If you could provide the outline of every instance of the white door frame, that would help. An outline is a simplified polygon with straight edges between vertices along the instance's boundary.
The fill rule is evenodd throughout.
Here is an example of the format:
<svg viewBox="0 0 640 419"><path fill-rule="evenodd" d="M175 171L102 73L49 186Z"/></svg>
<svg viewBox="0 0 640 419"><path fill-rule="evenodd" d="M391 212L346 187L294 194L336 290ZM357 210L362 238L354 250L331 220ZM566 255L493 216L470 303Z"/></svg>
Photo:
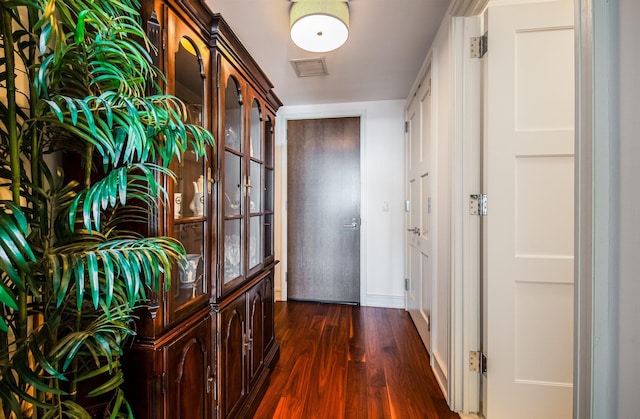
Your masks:
<svg viewBox="0 0 640 419"><path fill-rule="evenodd" d="M451 144L451 232L452 236L451 245L451 358L449 388L449 405L452 410L464 413L475 413L480 411L480 373L469 371L469 353L480 349L482 328L478 320L481 316L480 273L480 218L469 215L469 195L483 193L480 189L481 170L482 100L481 90L482 82L481 61L470 57L469 41L471 37L481 36L484 32L482 15L490 0L453 0L448 14L452 20L451 29L452 91Z"/></svg>
<svg viewBox="0 0 640 419"><path fill-rule="evenodd" d="M575 0L576 51L576 183L575 290L574 418L598 418L611 417L615 400L611 393L613 387L610 382L612 367L616 368L610 356L614 351L610 334L615 328L615 320L610 309L610 270L612 257L609 239L612 233L610 225L611 203L611 154L613 145L609 139L613 123L610 118L612 94L609 87L616 76L610 68L611 47L609 38L613 31L609 10L612 6L605 0Z"/></svg>
<svg viewBox="0 0 640 419"><path fill-rule="evenodd" d="M610 192L611 164L609 159L611 143L607 141L596 141L596 138L608 138L611 129L609 80L611 76L607 58L610 54L609 37L612 31L608 10L610 6L606 0L575 0L576 70L575 249L575 299L574 418L607 417L612 410L612 398L604 396L611 387L609 381L610 355L613 350L607 334L613 324L609 308L609 290L610 248L608 240L595 240L596 237L610 237ZM458 50L465 44L464 25L458 21L453 24L454 95L452 183L453 193L452 232L454 236L452 266L452 359L450 387L450 406L455 410L468 413L476 410L475 396L469 394L475 385L475 380L467 377L468 350L479 332L470 318L476 309L468 307L467 303L478 304L472 300L476 283L465 273L465 262L471 256L463 250L468 249L470 238L466 235L463 214L455 209L464 207L469 185L464 183L464 143L460 143L465 125L464 101L464 53ZM454 0L451 9L451 17L481 14L489 0ZM599 156L594 168L594 156Z"/></svg>
<svg viewBox="0 0 640 419"><path fill-rule="evenodd" d="M360 230L360 301L363 306L366 301L367 279L367 250L366 245L367 241L367 205L364 199L367 185L366 168L366 140L367 113L365 109L348 109L298 110L289 108L284 111L278 112L276 118L276 163L278 167L276 174L277 193L275 199L281 210L276 210L277 221L281 228L277 229L275 246L280 257L280 264L277 265L275 282L276 286L276 300L287 301L287 281L286 277L287 267L287 172L287 121L292 120L351 117L360 117L360 158L361 186L360 190L361 198L360 217L361 221Z"/></svg>
<svg viewBox="0 0 640 419"><path fill-rule="evenodd" d="M479 411L480 393L479 373L469 371L469 352L479 350L481 329L478 321L480 314L480 217L469 215L469 195L480 193L481 165L481 77L480 60L469 56L469 38L481 36L481 19L477 16L470 17L453 17L452 28L453 91L452 144L452 230L452 270L451 337L452 341L451 374L449 393L449 403L452 409L466 413Z"/></svg>

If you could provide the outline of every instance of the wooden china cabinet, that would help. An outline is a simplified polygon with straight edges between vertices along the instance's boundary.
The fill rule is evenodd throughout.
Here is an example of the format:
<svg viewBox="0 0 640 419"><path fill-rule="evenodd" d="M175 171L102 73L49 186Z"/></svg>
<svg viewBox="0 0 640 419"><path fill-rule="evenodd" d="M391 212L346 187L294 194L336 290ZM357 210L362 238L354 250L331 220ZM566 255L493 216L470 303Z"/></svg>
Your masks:
<svg viewBox="0 0 640 419"><path fill-rule="evenodd" d="M201 0L143 0L141 9L150 39L158 47L157 64L165 76L164 89L186 103L190 120L212 131L216 139L216 147L207 151L207 159L197 159L193 150L187 150L182 160L171 163L177 179L162 179L173 201L150 216L150 234L169 235L181 240L187 252L187 261L173 268L171 284L163 283L163 292L150 292L148 304L138 311L137 338L125 355L125 388L136 418L194 419L199 418L251 418L268 384L268 377L280 354L274 331L274 199L274 130L275 114L281 103L272 91L273 86L220 15L213 13Z"/></svg>

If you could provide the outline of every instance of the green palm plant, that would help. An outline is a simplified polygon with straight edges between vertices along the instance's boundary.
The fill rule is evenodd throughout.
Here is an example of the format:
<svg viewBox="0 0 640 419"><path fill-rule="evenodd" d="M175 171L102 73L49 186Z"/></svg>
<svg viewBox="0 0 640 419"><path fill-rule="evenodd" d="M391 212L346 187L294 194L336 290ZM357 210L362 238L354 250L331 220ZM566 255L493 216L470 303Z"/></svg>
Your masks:
<svg viewBox="0 0 640 419"><path fill-rule="evenodd" d="M120 387L123 381L120 359L125 341L132 335L132 309L146 298L145 289L158 289L162 275L169 279L172 265L186 253L180 243L168 237L143 237L130 226L148 221L145 212L168 200L160 178L173 177L168 164L191 147L201 158L214 142L212 135L201 127L188 124L185 106L175 97L145 92L157 92L158 71L151 63L148 43L141 25L137 0L0 0L0 192L7 192L0 204L0 398L4 417L90 417L88 409L80 401L102 396L109 400L103 414L115 417L132 415ZM62 157L77 164L79 175L70 181L59 167Z"/></svg>

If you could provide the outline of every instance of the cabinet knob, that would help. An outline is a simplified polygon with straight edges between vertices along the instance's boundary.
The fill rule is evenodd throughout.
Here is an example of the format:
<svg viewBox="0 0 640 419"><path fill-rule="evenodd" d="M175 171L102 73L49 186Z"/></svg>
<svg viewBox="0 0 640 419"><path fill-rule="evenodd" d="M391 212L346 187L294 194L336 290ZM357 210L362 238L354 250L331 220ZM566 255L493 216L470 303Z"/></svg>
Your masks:
<svg viewBox="0 0 640 419"><path fill-rule="evenodd" d="M214 183L215 182L212 176L211 167L207 168L207 185L208 193L211 194L212 190L212 186Z"/></svg>
<svg viewBox="0 0 640 419"><path fill-rule="evenodd" d="M213 381L213 377L211 374L211 367L209 364L207 367L207 393L210 393L211 391L211 384Z"/></svg>

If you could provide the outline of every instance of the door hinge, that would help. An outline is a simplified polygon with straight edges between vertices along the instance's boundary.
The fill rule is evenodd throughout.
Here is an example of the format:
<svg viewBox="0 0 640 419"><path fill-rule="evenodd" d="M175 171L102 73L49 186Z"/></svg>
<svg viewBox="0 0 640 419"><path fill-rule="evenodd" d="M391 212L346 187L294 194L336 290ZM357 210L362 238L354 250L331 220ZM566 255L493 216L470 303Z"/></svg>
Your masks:
<svg viewBox="0 0 640 419"><path fill-rule="evenodd" d="M429 313L427 316L427 331L430 332L431 330L431 317Z"/></svg>
<svg viewBox="0 0 640 419"><path fill-rule="evenodd" d="M487 360L485 354L480 351L470 351L469 356L469 370L473 372L480 372L486 375L487 369Z"/></svg>
<svg viewBox="0 0 640 419"><path fill-rule="evenodd" d="M487 53L488 49L488 36L486 32L483 36L475 37L470 38L470 58L481 58Z"/></svg>
<svg viewBox="0 0 640 419"><path fill-rule="evenodd" d="M487 203L487 199L488 199L486 194L476 194L470 195L469 202L469 214L472 215L486 216L488 214Z"/></svg>
<svg viewBox="0 0 640 419"><path fill-rule="evenodd" d="M167 374L164 372L163 371L161 376L162 384L162 394L166 394L167 390Z"/></svg>
<svg viewBox="0 0 640 419"><path fill-rule="evenodd" d="M405 290L408 291L409 291L409 278L405 278Z"/></svg>
<svg viewBox="0 0 640 419"><path fill-rule="evenodd" d="M407 133L408 133L408 129L409 123L408 121L405 121L404 126L404 132Z"/></svg>

